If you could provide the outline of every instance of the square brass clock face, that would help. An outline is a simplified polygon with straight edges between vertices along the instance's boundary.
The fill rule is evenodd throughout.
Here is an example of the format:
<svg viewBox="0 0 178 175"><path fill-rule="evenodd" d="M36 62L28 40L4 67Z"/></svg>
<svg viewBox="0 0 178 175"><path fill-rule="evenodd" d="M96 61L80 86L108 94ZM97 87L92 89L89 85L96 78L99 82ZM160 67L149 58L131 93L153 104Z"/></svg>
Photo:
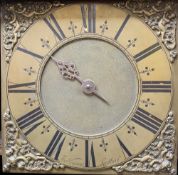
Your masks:
<svg viewBox="0 0 178 175"><path fill-rule="evenodd" d="M174 12L171 8L171 3L158 3L154 5L151 2L147 4L148 9L140 9L140 13L134 11L135 6L128 1L113 4L97 3L83 3L65 4L49 2L29 2L25 4L18 3L4 4L4 19L3 26L4 32L2 44L4 51L2 59L6 58L3 64L6 73L3 74L4 104L8 109L4 115L4 141L5 145L4 164L4 170L10 170L13 166L17 170L22 169L26 171L45 171L61 173L109 173L114 174L124 170L149 172L163 170L167 172L176 173L172 162L175 152L175 127L173 121L174 116L172 111L174 79L173 75L174 69L170 62L174 62L175 42L175 29L176 29ZM144 15L146 23L137 14ZM142 8L146 8L143 2L139 4ZM159 22L152 24L154 17ZM167 25L171 26L173 31L166 32L171 30ZM138 3L134 2L137 8ZM167 40L163 41L166 35ZM167 9L168 4L170 9Z"/></svg>

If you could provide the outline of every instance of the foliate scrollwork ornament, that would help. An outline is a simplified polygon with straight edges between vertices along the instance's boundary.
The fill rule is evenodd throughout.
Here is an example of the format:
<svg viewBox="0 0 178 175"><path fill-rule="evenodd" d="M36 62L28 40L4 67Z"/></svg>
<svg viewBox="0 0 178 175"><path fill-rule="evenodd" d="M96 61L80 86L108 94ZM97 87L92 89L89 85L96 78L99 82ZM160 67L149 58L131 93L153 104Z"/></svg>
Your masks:
<svg viewBox="0 0 178 175"><path fill-rule="evenodd" d="M20 133L20 132L13 120L11 118L10 112L8 108L4 115L4 124L6 133L5 140L5 163L3 167L4 171L7 171L14 167L15 168L17 168L28 171L49 171L53 169L65 168L63 167L65 166L57 162L53 162L49 160L36 151L24 138Z"/></svg>
<svg viewBox="0 0 178 175"><path fill-rule="evenodd" d="M165 170L171 174L174 175L176 174L176 170L172 167L172 161L174 157L175 151L175 133L174 116L172 111L171 111L168 116L166 123L163 129L160 134L150 146L140 154L124 164L120 166L116 166L112 168L118 172L127 171L134 172L132 171L151 172L156 172Z"/></svg>
<svg viewBox="0 0 178 175"><path fill-rule="evenodd" d="M161 40L162 42L168 50L169 51L170 61L173 63L177 56L176 45L176 16L174 6L174 2L175 1L171 0L166 1L166 3L162 0L157 1L147 0L149 1L137 0L129 0L125 1L122 1L118 3L113 4L120 8L125 8L129 10L134 14L138 15L138 16L143 18L146 24L151 27L151 28Z"/></svg>
<svg viewBox="0 0 178 175"><path fill-rule="evenodd" d="M65 5L57 1L48 2L38 1L35 2L29 1L25 2L13 3L7 3L3 4L3 17L3 22L4 20L3 27L3 43L6 59L5 57L6 62L9 62L12 55L13 50L18 41L24 33L30 26L32 24L38 19L42 17L47 13L54 8L55 8Z"/></svg>

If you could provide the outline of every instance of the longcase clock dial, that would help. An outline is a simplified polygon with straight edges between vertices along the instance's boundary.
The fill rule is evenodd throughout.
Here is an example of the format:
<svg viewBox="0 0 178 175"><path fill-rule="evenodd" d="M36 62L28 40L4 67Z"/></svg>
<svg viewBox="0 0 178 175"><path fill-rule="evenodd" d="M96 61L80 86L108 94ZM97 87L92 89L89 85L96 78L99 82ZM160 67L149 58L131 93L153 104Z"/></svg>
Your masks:
<svg viewBox="0 0 178 175"><path fill-rule="evenodd" d="M164 125L168 111L170 107L172 94L172 75L170 66L164 48L157 38L147 26L139 19L126 11L107 4L91 3L82 3L78 4L68 5L53 11L32 25L24 35L14 50L8 71L7 84L7 93L9 106L12 114L18 126L31 145L33 145L38 151L51 160L57 161L69 167L76 168L93 170L99 168L106 168L123 163L136 155L146 148L158 134ZM141 33L139 29L143 29Z"/></svg>

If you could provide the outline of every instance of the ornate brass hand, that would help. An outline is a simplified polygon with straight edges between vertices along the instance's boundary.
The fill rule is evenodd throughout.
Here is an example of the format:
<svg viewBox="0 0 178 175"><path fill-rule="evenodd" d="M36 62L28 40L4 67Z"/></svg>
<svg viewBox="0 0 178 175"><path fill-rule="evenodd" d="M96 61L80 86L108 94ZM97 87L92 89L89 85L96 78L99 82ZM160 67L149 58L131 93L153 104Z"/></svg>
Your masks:
<svg viewBox="0 0 178 175"><path fill-rule="evenodd" d="M61 61L61 60L56 61L54 57L52 55L51 57L53 61L57 66L59 70L59 71L65 80L66 79L71 80L75 80L75 79L81 84L82 90L85 94L90 95L95 95L99 98L104 102L109 105L108 101L102 97L102 96L98 94L96 86L94 82L95 81L89 80L91 79L82 80L79 75L79 71L77 69L76 65L74 63L70 62Z"/></svg>

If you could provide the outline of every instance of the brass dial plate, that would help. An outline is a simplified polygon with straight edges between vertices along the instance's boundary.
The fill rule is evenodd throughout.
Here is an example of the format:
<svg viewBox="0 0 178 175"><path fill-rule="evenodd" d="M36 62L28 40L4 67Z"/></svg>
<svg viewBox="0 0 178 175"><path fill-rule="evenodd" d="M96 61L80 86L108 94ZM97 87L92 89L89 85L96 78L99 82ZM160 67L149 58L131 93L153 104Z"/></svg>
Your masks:
<svg viewBox="0 0 178 175"><path fill-rule="evenodd" d="M25 33L15 50L12 57L8 72L7 85L8 102L13 116L17 123L29 142L40 152L50 158L54 159L67 166L76 168L89 169L104 168L119 164L138 154L148 146L160 131L163 125L170 107L172 92L172 77L170 65L163 47L156 37L147 26L134 16L132 16L125 11L114 7L110 5L100 4L75 4L61 8L32 25L29 30ZM131 115L122 126L112 132L100 137L95 137L89 138L76 136L60 130L43 111L37 89L39 71L44 61L54 50L60 44L75 37L87 35L87 33L99 38L104 37L117 43L122 46L130 56L133 63L137 66L141 92L139 94L139 101Z"/></svg>

